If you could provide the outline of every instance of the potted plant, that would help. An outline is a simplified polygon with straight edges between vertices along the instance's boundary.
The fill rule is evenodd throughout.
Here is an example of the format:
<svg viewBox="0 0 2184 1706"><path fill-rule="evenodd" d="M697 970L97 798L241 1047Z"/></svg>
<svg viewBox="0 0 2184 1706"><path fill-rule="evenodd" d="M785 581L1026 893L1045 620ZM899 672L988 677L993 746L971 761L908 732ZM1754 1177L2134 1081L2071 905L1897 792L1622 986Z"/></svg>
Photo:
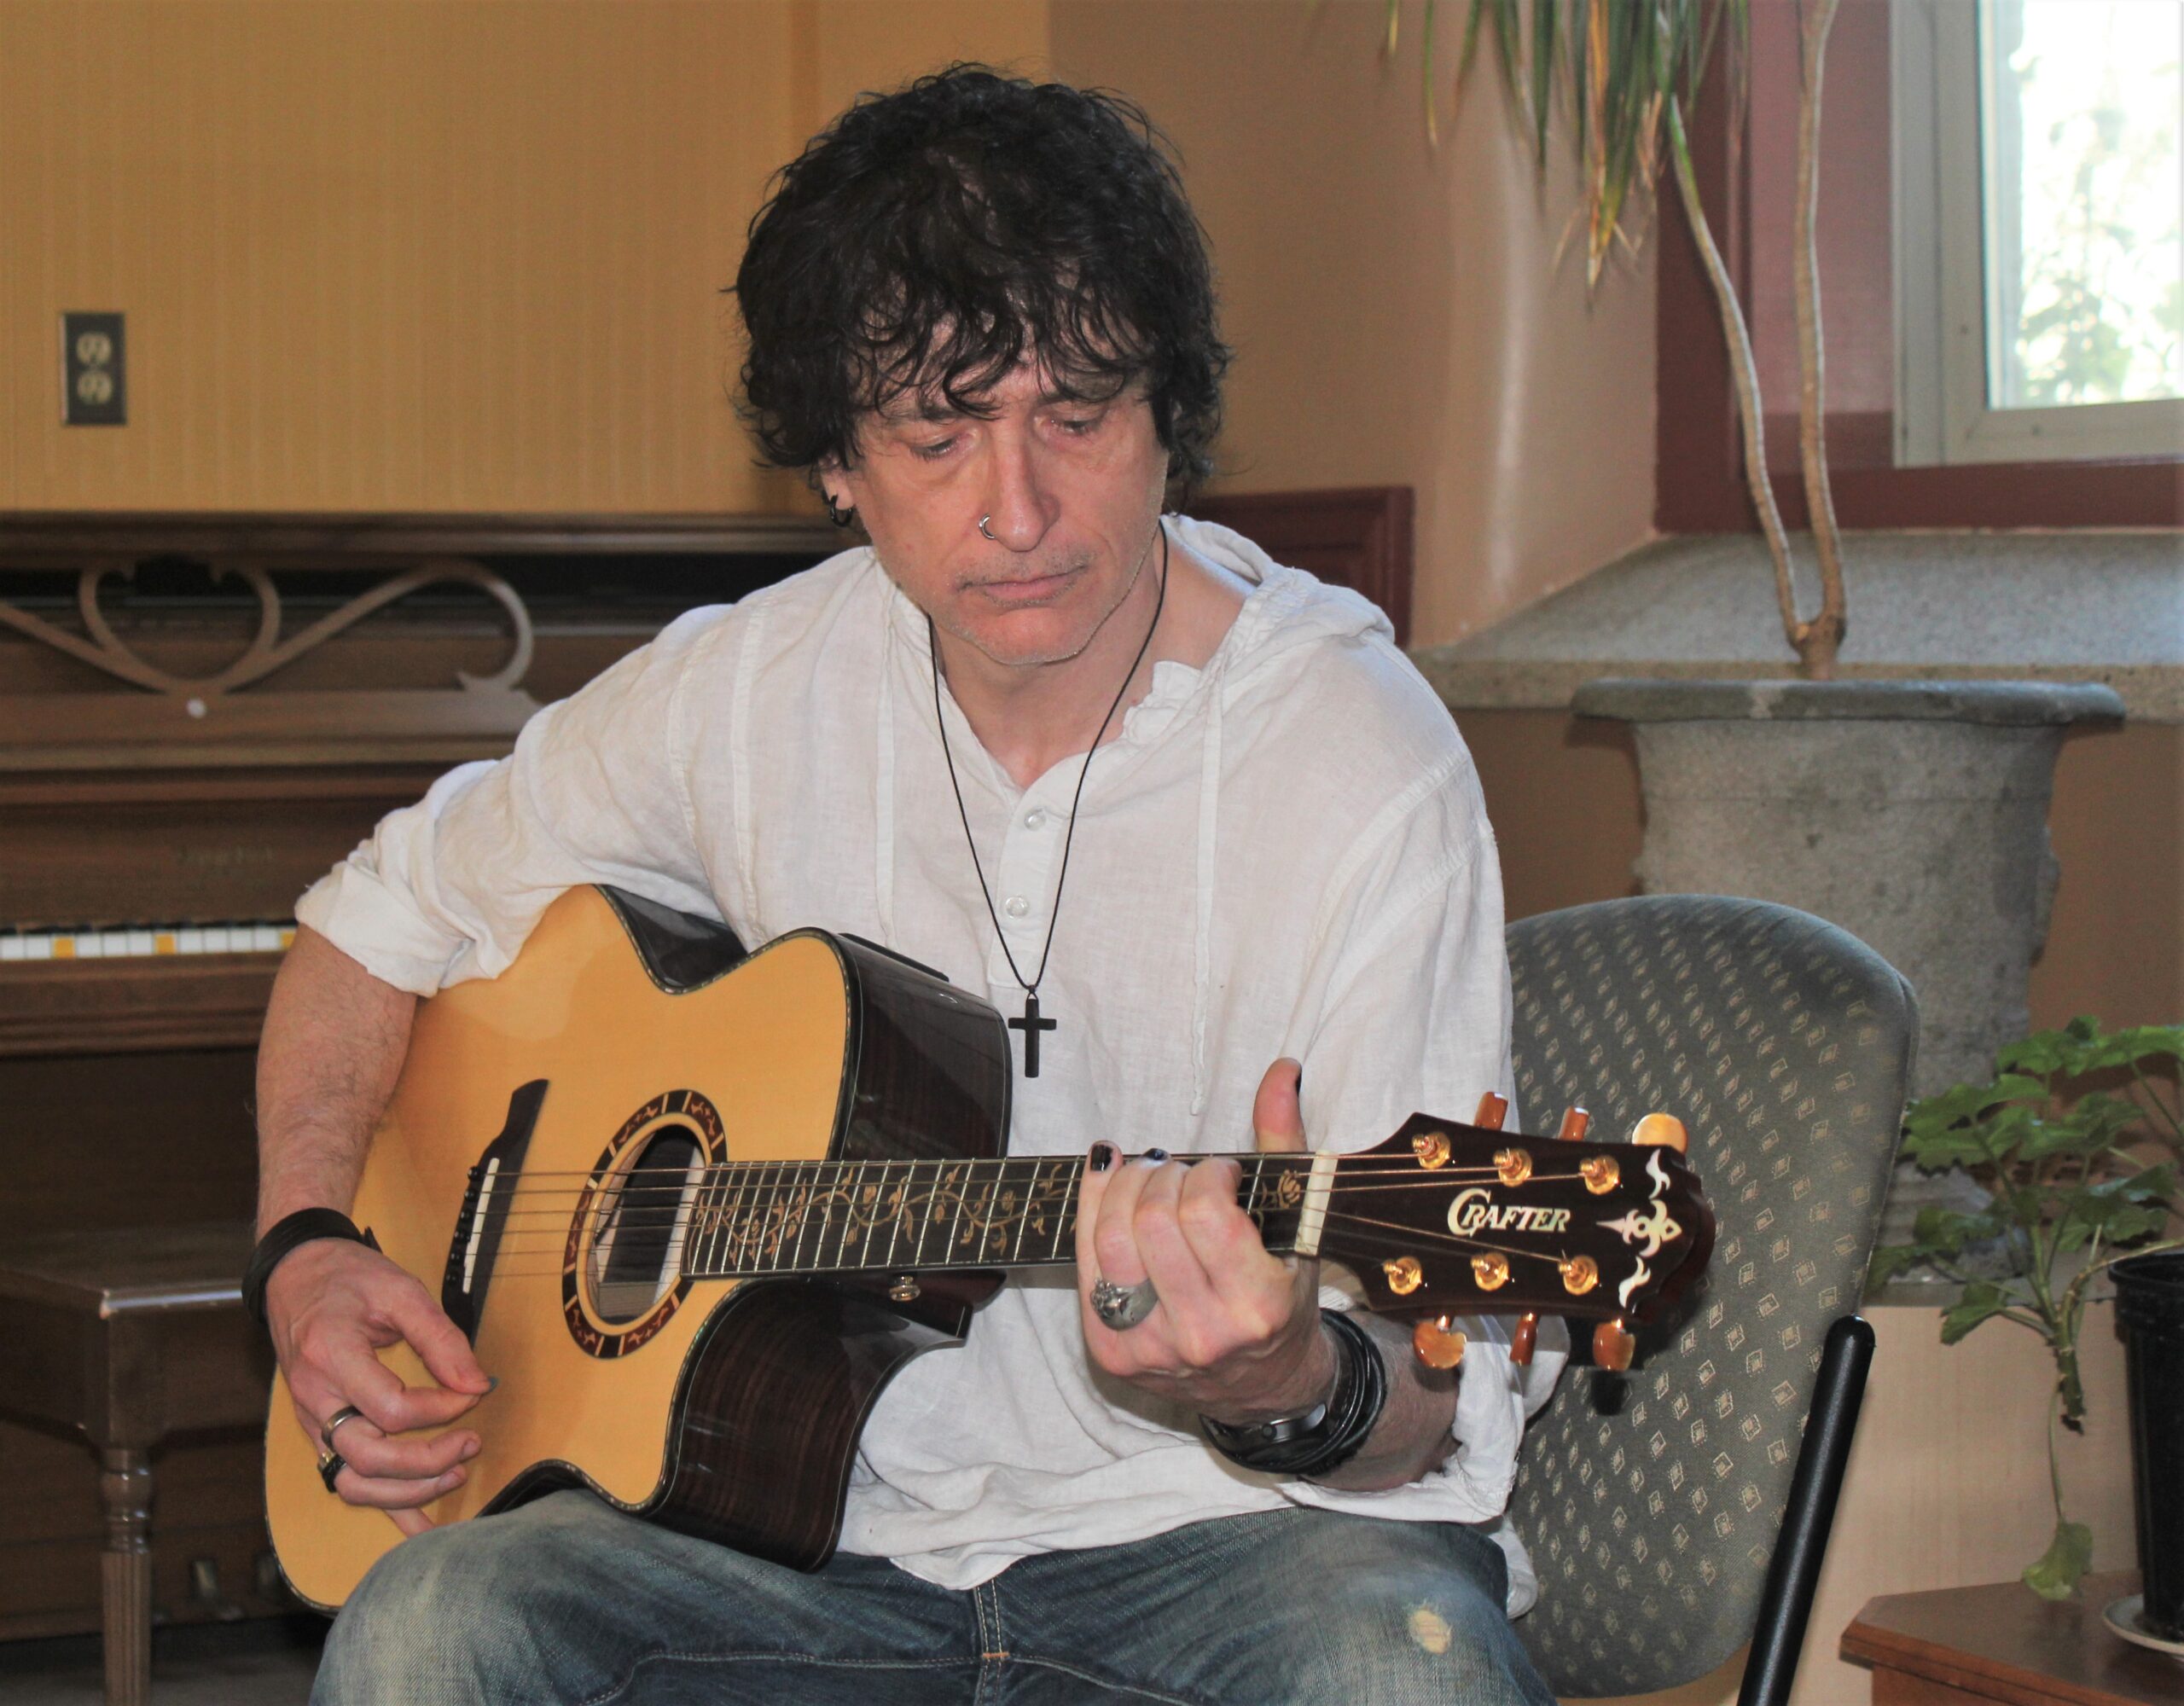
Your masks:
<svg viewBox="0 0 2184 1706"><path fill-rule="evenodd" d="M1991 1320L2014 1324L2041 1336L2057 1368L2048 1429L2050 1482L2057 1523L2048 1550L2022 1572L2027 1584L2047 1599L2068 1598L2091 1562L2092 1530L2068 1517L2055 1448L2059 1428L2082 1432L2085 1403L2078 1360L2087 1302L2116 1261L2184 1247L2184 1239L2156 1242L2169 1228L2184 1158L2184 1113L2172 1076L2184 1061L2184 1025L2104 1031L2082 1017L2061 1030L2038 1032L2001 1050L1992 1082L1961 1084L1914 1104L1906 1115L1904 1155L1920 1169L1963 1169L1987 1195L1984 1206L1966 1212L1931 1206L1920 1212L1910 1241L1876 1250L1871 1271L1874 1283L1915 1264L1929 1265L1963 1285L1960 1299L1941 1317L1942 1342L1953 1344ZM1983 1277L1966 1266L1966 1253L2000 1246L2010 1260L2001 1278ZM2172 1436L2184 1416L2135 1419L2135 1436Z"/></svg>
<svg viewBox="0 0 2184 1706"><path fill-rule="evenodd" d="M2056 873L2046 828L2054 758L2068 727L2120 719L2121 699L2094 683L1836 680L1846 619L1844 553L1828 482L1822 326L1815 235L1826 50L1838 0L1800 0L1794 265L1801 465L1821 588L1817 606L1800 613L1790 546L1767 469L1759 379L1743 310L1702 200L1690 141L1693 110L1712 52L1728 54L1728 98L1741 113L1751 15L1749 0L1469 0L1455 68L1459 90L1487 38L1536 159L1543 168L1558 109L1578 160L1582 189L1571 229L1583 229L1589 279L1599 281L1618 249L1635 250L1667 174L1714 295L1732 370L1746 484L1771 558L1784 635L1800 680L1597 680L1578 688L1572 710L1632 724L1647 812L1638 879L1647 891L1711 891L1794 904L1850 928L1903 972L1919 991L1922 1020L1919 1088L1931 1090L1983 1074L2001 1042L2027 1030L2026 976L2043 940ZM1429 0L1424 15L1428 123L1437 98L1433 39L1439 7ZM1891 1216L1900 1234L1916 1207L1915 1192ZM1400 0L1389 0L1387 46L1395 47Z"/></svg>

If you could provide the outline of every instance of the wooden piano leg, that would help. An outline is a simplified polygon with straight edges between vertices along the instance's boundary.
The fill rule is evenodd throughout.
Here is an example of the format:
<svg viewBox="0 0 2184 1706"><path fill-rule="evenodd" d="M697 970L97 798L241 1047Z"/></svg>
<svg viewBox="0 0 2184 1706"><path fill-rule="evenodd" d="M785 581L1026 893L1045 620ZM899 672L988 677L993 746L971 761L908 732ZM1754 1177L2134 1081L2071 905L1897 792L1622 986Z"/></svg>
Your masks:
<svg viewBox="0 0 2184 1706"><path fill-rule="evenodd" d="M150 1695L149 1682L153 1579L149 1536L152 1481L148 1451L139 1448L103 1447L101 1486L106 1520L106 1540L102 1559L102 1640L106 1706L147 1706Z"/></svg>

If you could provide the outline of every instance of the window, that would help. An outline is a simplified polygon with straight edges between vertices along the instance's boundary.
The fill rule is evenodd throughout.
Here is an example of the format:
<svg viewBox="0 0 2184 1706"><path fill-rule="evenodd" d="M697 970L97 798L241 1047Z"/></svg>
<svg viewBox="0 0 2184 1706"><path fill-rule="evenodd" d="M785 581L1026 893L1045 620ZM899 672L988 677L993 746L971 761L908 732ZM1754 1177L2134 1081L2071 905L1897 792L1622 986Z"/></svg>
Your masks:
<svg viewBox="0 0 2184 1706"><path fill-rule="evenodd" d="M2184 6L2175 0L1900 0L1893 9L1899 465L2184 455Z"/></svg>

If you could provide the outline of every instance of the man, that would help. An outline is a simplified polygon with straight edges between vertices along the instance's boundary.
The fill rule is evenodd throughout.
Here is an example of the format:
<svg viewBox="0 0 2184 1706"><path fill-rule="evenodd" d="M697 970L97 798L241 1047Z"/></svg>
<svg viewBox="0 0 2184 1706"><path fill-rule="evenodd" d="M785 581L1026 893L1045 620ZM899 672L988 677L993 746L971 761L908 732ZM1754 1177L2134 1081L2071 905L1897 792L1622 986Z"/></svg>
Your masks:
<svg viewBox="0 0 2184 1706"><path fill-rule="evenodd" d="M1507 1565L1492 1539L1527 1406L1524 1377L1483 1334L1455 1378L1420 1370L1406 1340L1259 1245L1227 1162L1192 1166L1170 1152L1375 1142L1416 1108L1461 1110L1509 1077L1499 873L1468 755L1376 612L1215 528L1161 518L1165 495L1206 472L1224 361L1201 235L1141 114L1115 99L960 68L854 107L786 171L754 226L736 288L750 336L746 403L768 457L810 472L837 517L857 516L871 543L730 608L696 612L526 729L510 760L451 773L307 895L268 1021L261 1065L262 1228L349 1202L369 1134L399 1071L415 995L505 967L555 893L595 880L724 919L749 943L806 924L858 932L934 966L1018 1021L1013 1152L1089 1152L1076 1274L1019 1278L982 1311L966 1343L913 1361L874 1407L834 1562L807 1576L636 1522L578 1492L441 1531L422 1516L493 1425L490 1376L421 1286L347 1237L262 1245L269 1319L303 1427L316 1438L343 1411L334 1493L387 1511L408 1534L344 1609L320 1674L326 1700L1545 1702L1507 1625ZM439 1384L405 1391L371 1353L404 1338Z"/></svg>

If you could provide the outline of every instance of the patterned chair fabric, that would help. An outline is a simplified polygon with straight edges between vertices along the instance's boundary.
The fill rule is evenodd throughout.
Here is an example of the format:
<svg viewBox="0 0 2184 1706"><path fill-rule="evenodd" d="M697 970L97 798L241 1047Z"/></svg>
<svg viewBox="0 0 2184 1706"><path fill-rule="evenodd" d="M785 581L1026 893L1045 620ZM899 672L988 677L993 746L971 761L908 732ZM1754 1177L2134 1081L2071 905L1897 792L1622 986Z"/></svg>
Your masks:
<svg viewBox="0 0 2184 1706"><path fill-rule="evenodd" d="M1517 1096L1526 1130L1545 1130L1572 1103L1592 1110L1594 1136L1621 1136L1647 1111L1674 1112L1689 1130L1692 1158L1717 1216L1717 1240L1705 1280L1640 1335L1636 1365L1623 1377L1573 1367L1528 1434L1509 1510L1539 1572L1541 1600L1517 1628L1548 1682L1564 1697L1652 1692L1705 1675L1749 1640L1791 1483L1827 1326L1856 1307L1894 1157L1917 1033L1916 1006L1908 983L1862 943L1817 917L1767 902L1711 897L1655 896L1600 902L1526 919L1510 928Z"/></svg>

